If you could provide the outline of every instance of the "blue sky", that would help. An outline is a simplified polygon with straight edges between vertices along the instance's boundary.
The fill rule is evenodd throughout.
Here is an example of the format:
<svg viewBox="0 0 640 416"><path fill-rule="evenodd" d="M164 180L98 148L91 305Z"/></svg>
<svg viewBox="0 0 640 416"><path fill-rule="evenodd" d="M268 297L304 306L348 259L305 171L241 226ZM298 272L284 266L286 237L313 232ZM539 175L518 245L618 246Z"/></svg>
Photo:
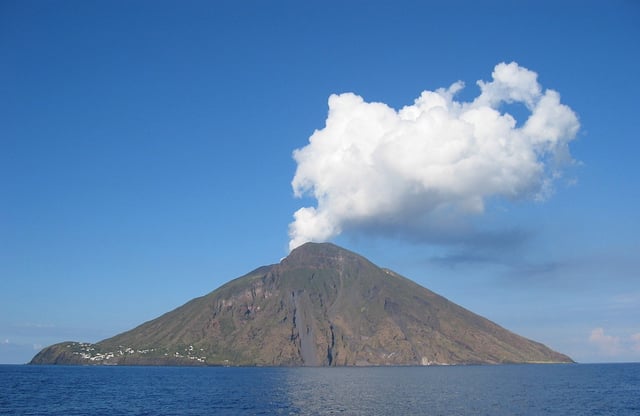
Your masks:
<svg viewBox="0 0 640 416"><path fill-rule="evenodd" d="M398 272L517 333L542 342L583 362L640 361L640 216L637 120L640 62L635 44L640 37L640 6L634 1L590 2L509 1L469 2L329 2L3 1L0 10L0 363L25 363L43 346L66 340L95 342L136 326L261 265L275 263L288 253L294 213L306 206L327 214L334 231L326 238ZM534 75L541 92L555 90L580 124L575 135L561 142L573 158L556 165L556 149L525 148L546 171L546 175L527 174L504 153L483 152L500 167L516 166L500 179L521 178L520 187L485 188L481 174L472 191L464 180L456 197L431 200L433 192L406 199L421 221L405 221L408 204L365 212L359 217L339 213L340 181L323 184L325 176L301 175L311 187L298 199L291 183L302 169L292 152L307 147L309 173L327 148L308 146L315 131L327 140L369 140L367 136L333 137L327 127L329 97L360 97L364 113L375 107L396 114L423 94L464 81L452 102L471 105L482 93L475 81L498 84L500 62ZM384 168L409 175L433 166L420 155L437 154L444 136L436 136L435 148L396 155L397 146L381 147L376 154L387 161ZM356 194L373 183L337 161L325 172L342 174ZM511 113L522 128L529 114L525 104L505 102L495 107L500 114ZM381 194L407 186L399 173L391 186L375 185ZM541 199L541 184L546 177L553 186ZM444 179L436 195L451 195ZM355 114L345 106L331 114ZM418 132L405 143L421 141Z"/></svg>

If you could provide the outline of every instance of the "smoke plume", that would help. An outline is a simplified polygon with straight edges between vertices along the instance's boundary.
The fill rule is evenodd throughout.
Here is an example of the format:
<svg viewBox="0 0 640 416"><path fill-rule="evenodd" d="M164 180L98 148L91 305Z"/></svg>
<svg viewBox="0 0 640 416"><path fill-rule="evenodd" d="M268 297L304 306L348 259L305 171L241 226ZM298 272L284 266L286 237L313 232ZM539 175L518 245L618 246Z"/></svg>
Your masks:
<svg viewBox="0 0 640 416"><path fill-rule="evenodd" d="M456 101L455 96L465 85L459 81L447 88L423 92L412 104L396 110L383 103L368 102L354 93L331 95L325 127L314 132L306 146L292 152L298 167L292 182L295 197L312 196L318 204L297 210L289 227L290 250L308 241L326 241L344 232L376 229L383 233L428 232L455 228L460 219L483 213L487 198L532 199L543 200L549 196L554 182L560 175L563 166L571 161L568 145L579 129L578 117L569 107L561 103L559 92L543 89L537 80L537 74L513 62L496 64L490 82L477 81L481 93L471 102ZM517 120L504 108L515 103L526 110L526 120Z"/></svg>

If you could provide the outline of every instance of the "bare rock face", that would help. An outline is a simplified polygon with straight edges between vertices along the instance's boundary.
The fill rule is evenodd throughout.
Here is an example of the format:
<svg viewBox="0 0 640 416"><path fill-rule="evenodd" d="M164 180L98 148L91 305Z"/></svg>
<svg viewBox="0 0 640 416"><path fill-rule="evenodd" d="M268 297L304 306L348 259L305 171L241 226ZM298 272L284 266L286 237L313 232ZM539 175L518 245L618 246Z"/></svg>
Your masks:
<svg viewBox="0 0 640 416"><path fill-rule="evenodd" d="M201 365L324 366L383 365L422 365L443 364L573 362L570 358L543 345L514 334L389 270L379 268L361 256L328 243L308 243L296 249L278 264L259 268L226 284L207 295L193 300L170 312L131 330L95 344L65 342L46 348L33 358L31 364Z"/></svg>

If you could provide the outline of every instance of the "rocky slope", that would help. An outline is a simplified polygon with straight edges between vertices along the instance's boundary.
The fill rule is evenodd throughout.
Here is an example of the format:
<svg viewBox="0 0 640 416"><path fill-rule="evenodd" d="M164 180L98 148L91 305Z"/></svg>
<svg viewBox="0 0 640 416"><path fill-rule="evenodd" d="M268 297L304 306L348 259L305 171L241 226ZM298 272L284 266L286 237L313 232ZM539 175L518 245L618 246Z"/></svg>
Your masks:
<svg viewBox="0 0 640 416"><path fill-rule="evenodd" d="M33 358L31 364L198 365L333 366L372 365L411 365L497 363L572 362L569 357L508 331L492 322L467 310L389 270L379 268L361 256L328 243L308 243L296 249L278 264L259 268L226 284L205 296L194 299L179 308L126 332L94 344L66 342L47 347Z"/></svg>

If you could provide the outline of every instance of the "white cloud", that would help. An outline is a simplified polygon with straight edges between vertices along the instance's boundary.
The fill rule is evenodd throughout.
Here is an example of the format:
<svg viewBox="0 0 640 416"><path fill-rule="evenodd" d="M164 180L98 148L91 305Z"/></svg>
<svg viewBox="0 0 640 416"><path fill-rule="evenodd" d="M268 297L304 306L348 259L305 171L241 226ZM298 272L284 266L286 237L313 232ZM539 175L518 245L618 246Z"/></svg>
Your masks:
<svg viewBox="0 0 640 416"><path fill-rule="evenodd" d="M592 330L589 337L589 342L596 347L603 354L607 356L619 359L633 359L630 357L637 357L640 352L640 333L624 334L621 336L615 336L606 334L603 328L599 327Z"/></svg>
<svg viewBox="0 0 640 416"><path fill-rule="evenodd" d="M632 344L632 346L631 347L634 352L639 353L640 353L640 333L637 333L630 336Z"/></svg>
<svg viewBox="0 0 640 416"><path fill-rule="evenodd" d="M621 351L620 342L620 338L615 336L606 335L603 328L596 328L591 331L589 338L589 342L593 344L599 348L601 352L607 355L612 356L618 355Z"/></svg>
<svg viewBox="0 0 640 416"><path fill-rule="evenodd" d="M370 103L352 92L329 97L329 110L325 127L314 132L306 146L293 152L297 168L292 184L295 196L313 196L318 206L298 209L289 228L290 250L307 241L326 241L347 230L376 229L389 233L447 231L458 227L461 218L484 213L486 199L491 197L543 199L547 197L564 164L571 161L568 146L580 127L577 117L569 107L560 103L559 93L543 89L537 81L537 74L514 63L496 65L490 82L479 81L480 95L471 102L457 102L453 97L465 85L458 81L448 88L424 92L413 103L397 111L383 103ZM521 103L529 112L528 118L518 125L514 117L500 108L509 103Z"/></svg>

